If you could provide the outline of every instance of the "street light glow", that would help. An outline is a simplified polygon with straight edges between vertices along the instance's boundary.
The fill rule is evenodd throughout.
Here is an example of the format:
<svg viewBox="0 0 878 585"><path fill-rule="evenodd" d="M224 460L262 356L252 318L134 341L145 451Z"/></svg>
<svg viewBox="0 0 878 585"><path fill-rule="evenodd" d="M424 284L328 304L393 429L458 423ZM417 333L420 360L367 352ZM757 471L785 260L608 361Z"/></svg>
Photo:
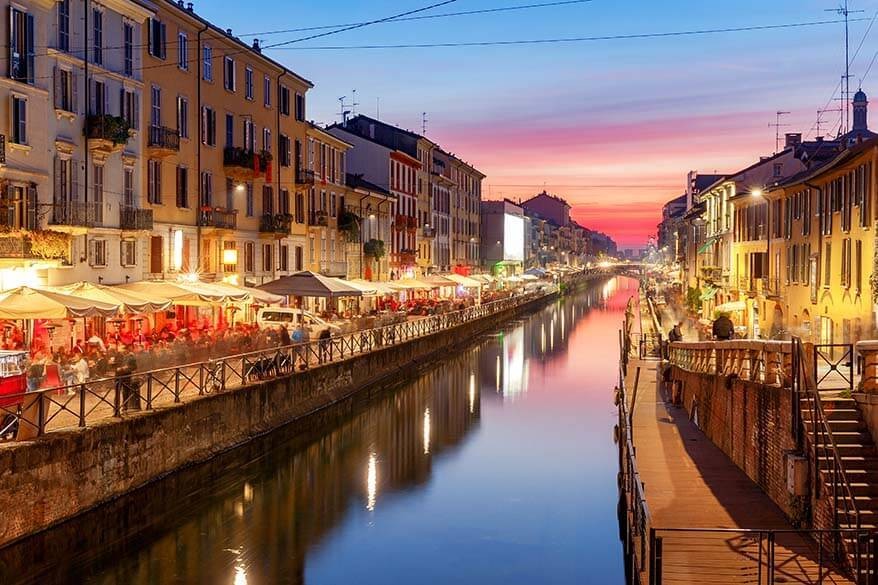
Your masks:
<svg viewBox="0 0 878 585"><path fill-rule="evenodd" d="M762 197L764 192L760 189L755 189L751 191L751 196L757 198Z"/></svg>

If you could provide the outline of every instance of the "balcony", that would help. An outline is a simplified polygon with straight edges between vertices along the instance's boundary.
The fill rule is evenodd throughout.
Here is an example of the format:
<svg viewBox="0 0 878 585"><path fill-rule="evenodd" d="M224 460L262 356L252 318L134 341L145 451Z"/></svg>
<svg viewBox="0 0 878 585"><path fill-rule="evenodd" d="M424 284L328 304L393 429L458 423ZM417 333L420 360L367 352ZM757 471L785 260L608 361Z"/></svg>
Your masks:
<svg viewBox="0 0 878 585"><path fill-rule="evenodd" d="M103 226L103 204L92 202L65 201L63 202L56 202L53 208L49 223L55 226L87 228L90 227L99 227Z"/></svg>
<svg viewBox="0 0 878 585"><path fill-rule="evenodd" d="M88 149L94 153L108 155L123 150L130 136L130 125L124 118L105 114L87 116L84 132L88 142Z"/></svg>
<svg viewBox="0 0 878 585"><path fill-rule="evenodd" d="M237 221L237 210L233 210L219 207L214 208L208 207L202 207L199 213L198 220L198 225L202 227L231 230L236 229Z"/></svg>
<svg viewBox="0 0 878 585"><path fill-rule="evenodd" d="M148 137L147 146L151 156L164 157L170 156L176 154L180 148L180 135L178 131L173 129L161 126L150 126L148 130Z"/></svg>
<svg viewBox="0 0 878 585"><path fill-rule="evenodd" d="M270 234L275 234L279 236L289 235L292 222L292 216L287 214L267 214L260 217L259 233Z"/></svg>
<svg viewBox="0 0 878 585"><path fill-rule="evenodd" d="M418 218L410 216L406 218L406 228L408 232L413 233L417 232L419 222Z"/></svg>
<svg viewBox="0 0 878 585"><path fill-rule="evenodd" d="M237 147L226 147L223 152L223 163L225 172L228 177L241 182L253 180L254 178L267 171L271 157L269 153L265 152L257 153L251 150Z"/></svg>
<svg viewBox="0 0 878 585"><path fill-rule="evenodd" d="M426 239L430 239L435 238L435 228L426 226L423 229L422 233L422 237Z"/></svg>
<svg viewBox="0 0 878 585"><path fill-rule="evenodd" d="M326 212L321 210L311 210L309 214L309 225L314 226L323 227L328 226L328 216Z"/></svg>
<svg viewBox="0 0 878 585"><path fill-rule="evenodd" d="M396 215L394 221L394 229L398 231L402 231L408 228L408 220L407 216L401 215Z"/></svg>
<svg viewBox="0 0 878 585"><path fill-rule="evenodd" d="M144 209L133 207L123 207L120 210L120 229L130 231L151 231L154 225L153 214L153 210L149 209Z"/></svg>
<svg viewBox="0 0 878 585"><path fill-rule="evenodd" d="M323 262L321 268L321 273L326 276L343 278L347 276L347 269L348 267L347 262L341 261L330 261L328 262Z"/></svg>
<svg viewBox="0 0 878 585"><path fill-rule="evenodd" d="M296 177L295 182L300 185L309 186L315 184L315 175L313 170L298 168L296 172Z"/></svg>
<svg viewBox="0 0 878 585"><path fill-rule="evenodd" d="M64 264L70 264L70 245L71 239L69 234L48 230L38 230L18 235L8 234L0 237L0 263L7 265L12 264L21 266L21 262L7 262L10 261L37 261L54 260Z"/></svg>
<svg viewBox="0 0 878 585"><path fill-rule="evenodd" d="M400 266L407 266L414 265L417 261L417 251L410 249L403 249L397 254L398 264Z"/></svg>

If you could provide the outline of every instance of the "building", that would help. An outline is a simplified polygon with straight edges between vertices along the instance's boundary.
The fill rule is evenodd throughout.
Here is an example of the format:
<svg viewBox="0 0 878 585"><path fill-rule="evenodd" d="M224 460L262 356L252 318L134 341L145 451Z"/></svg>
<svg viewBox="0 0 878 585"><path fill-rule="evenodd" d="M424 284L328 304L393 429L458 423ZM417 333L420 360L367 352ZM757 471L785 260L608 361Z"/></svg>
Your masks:
<svg viewBox="0 0 878 585"><path fill-rule="evenodd" d="M7 72L0 87L2 118L0 125L0 197L2 232L0 239L0 288L6 289L21 285L60 285L82 280L118 283L142 277L144 265L144 225L128 221L135 215L145 222L148 218L140 214L144 181L142 170L144 141L143 123L137 107L144 88L141 67L142 28L152 14L151 6L127 0L94 6L64 0L57 2L6 3L9 26L3 28L4 45L8 47Z"/></svg>
<svg viewBox="0 0 878 585"><path fill-rule="evenodd" d="M455 270L465 272L478 264L478 218L483 174L423 136L363 115L358 115L340 124L332 125L327 131L355 145L349 157L349 170L397 197L394 209L394 227L389 248L391 275L395 278Z"/></svg>
<svg viewBox="0 0 878 585"><path fill-rule="evenodd" d="M389 264L384 243L391 241L391 232L393 220L392 203L395 199L391 192L367 181L360 175L349 174L347 176L348 196L346 200L346 208L348 212L354 214L358 221L358 237L347 242L347 278L384 281L390 278Z"/></svg>
<svg viewBox="0 0 878 585"><path fill-rule="evenodd" d="M309 127L305 121L305 94L312 84L261 53L257 40L251 46L198 16L189 4L160 0L145 28L144 85L149 89L146 104L147 160L143 163L147 180L146 198L154 220L148 248L147 277L166 277L197 272L203 279L258 284L305 267L308 213L303 192L313 183L312 175L304 173L302 145Z"/></svg>
<svg viewBox="0 0 878 585"><path fill-rule="evenodd" d="M502 276L520 273L524 267L526 246L524 209L510 200L481 202L480 222L481 244L480 255L483 267L493 274Z"/></svg>
<svg viewBox="0 0 878 585"><path fill-rule="evenodd" d="M682 253L685 249L685 236L686 232L684 228L683 217L686 212L687 195L685 193L665 203L662 210L662 221L658 226L657 249L662 250L665 258L677 263L681 258Z"/></svg>

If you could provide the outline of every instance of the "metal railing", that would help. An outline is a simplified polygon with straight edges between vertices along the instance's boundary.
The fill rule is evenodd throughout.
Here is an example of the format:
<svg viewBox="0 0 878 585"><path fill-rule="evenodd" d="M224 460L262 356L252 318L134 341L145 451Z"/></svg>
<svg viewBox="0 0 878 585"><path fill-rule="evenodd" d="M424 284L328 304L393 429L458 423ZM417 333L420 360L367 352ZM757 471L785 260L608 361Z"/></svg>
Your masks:
<svg viewBox="0 0 878 585"><path fill-rule="evenodd" d="M301 168L297 168L296 173L296 178L295 182L298 184L307 185L311 185L315 184L315 174L313 170L309 169Z"/></svg>
<svg viewBox="0 0 878 585"><path fill-rule="evenodd" d="M148 129L148 147L160 148L163 149L177 151L180 149L180 134L178 130L162 126L150 126Z"/></svg>
<svg viewBox="0 0 878 585"><path fill-rule="evenodd" d="M153 217L153 210L127 206L120 207L120 229L125 230L143 230L147 231L153 229L154 222Z"/></svg>
<svg viewBox="0 0 878 585"><path fill-rule="evenodd" d="M103 225L103 204L99 202L62 201L54 203L49 223L53 225L79 227L99 227Z"/></svg>
<svg viewBox="0 0 878 585"><path fill-rule="evenodd" d="M855 356L853 344L814 344L813 349L813 368L812 375L818 389L835 390L846 389L852 391L854 387L854 372Z"/></svg>
<svg viewBox="0 0 878 585"><path fill-rule="evenodd" d="M0 399L0 430L5 429L3 438L11 439L23 431L27 437L39 436L51 431L88 426L100 420L155 408L157 404L180 403L184 396L201 396L215 392L226 392L250 384L292 375L310 368L339 361L406 342L521 306L557 293L555 288L548 291L525 293L457 311L299 344L255 351L171 367L155 369L126 376L97 379L85 383L42 389L37 391L3 395Z"/></svg>
<svg viewBox="0 0 878 585"><path fill-rule="evenodd" d="M688 577L686 582L735 583L752 583L756 585L774 585L778 583L808 583L813 584L846 582L848 574L857 585L875 585L876 533L871 530L849 529L806 529L672 528L650 528L649 585L663 585L666 574L669 582L677 582L675 576L683 572ZM853 567L848 568L838 562L827 548L836 541L854 542L860 552Z"/></svg>
<svg viewBox="0 0 878 585"><path fill-rule="evenodd" d="M211 208L202 208L199 212L198 221L198 225L205 227L212 227L220 229L236 229L237 221L237 210L221 208Z"/></svg>

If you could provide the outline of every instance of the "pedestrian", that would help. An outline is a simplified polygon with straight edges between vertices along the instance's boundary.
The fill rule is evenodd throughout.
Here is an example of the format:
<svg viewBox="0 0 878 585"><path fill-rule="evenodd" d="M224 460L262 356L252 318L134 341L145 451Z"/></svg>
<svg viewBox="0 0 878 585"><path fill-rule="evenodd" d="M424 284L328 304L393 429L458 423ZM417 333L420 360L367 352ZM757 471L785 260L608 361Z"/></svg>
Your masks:
<svg viewBox="0 0 878 585"><path fill-rule="evenodd" d="M37 353L33 357L27 370L26 383L28 392L33 392L39 390L45 375L45 359L41 353Z"/></svg>
<svg viewBox="0 0 878 585"><path fill-rule="evenodd" d="M681 328L683 322L680 322L675 324L668 334L668 338L669 342L679 342L683 340L683 336Z"/></svg>
<svg viewBox="0 0 878 585"><path fill-rule="evenodd" d="M122 399L122 411L137 410L141 409L139 392L140 382L133 377L137 369L137 362L132 352L124 356L119 356L118 361L119 365L115 368L115 374L116 378L115 382L117 390Z"/></svg>
<svg viewBox="0 0 878 585"><path fill-rule="evenodd" d="M279 325L278 337L281 347L287 347L292 344L292 340L289 332L284 325Z"/></svg>
<svg viewBox="0 0 878 585"><path fill-rule="evenodd" d="M714 321L712 327L712 335L718 340L731 340L734 335L734 327L733 323L726 313L721 313Z"/></svg>
<svg viewBox="0 0 878 585"><path fill-rule="evenodd" d="M326 327L319 332L318 336L320 352L320 363L328 361L329 357L330 341L331 337L331 333L328 327Z"/></svg>

